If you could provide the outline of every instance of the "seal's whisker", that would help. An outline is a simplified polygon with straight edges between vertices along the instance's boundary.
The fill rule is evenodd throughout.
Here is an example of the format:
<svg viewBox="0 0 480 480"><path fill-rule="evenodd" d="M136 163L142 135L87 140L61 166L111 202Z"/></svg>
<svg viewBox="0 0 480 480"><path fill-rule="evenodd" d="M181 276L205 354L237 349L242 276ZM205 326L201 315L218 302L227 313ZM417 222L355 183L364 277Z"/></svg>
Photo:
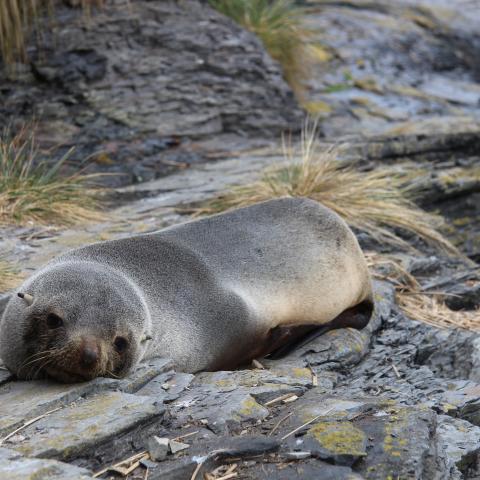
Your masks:
<svg viewBox="0 0 480 480"><path fill-rule="evenodd" d="M44 360L48 361L48 357L43 357L31 363L26 374L26 378L29 379L34 379L36 376L38 372L41 367L41 362ZM40 363L40 368L39 366Z"/></svg>
<svg viewBox="0 0 480 480"><path fill-rule="evenodd" d="M28 366L36 363L39 362L53 354L55 350L55 349L39 352L30 356L20 365L19 370L20 371L27 367Z"/></svg>
<svg viewBox="0 0 480 480"><path fill-rule="evenodd" d="M53 361L51 360L53 359L49 358L42 364L41 364L35 372L33 378L36 378L37 376L40 372L41 371Z"/></svg>

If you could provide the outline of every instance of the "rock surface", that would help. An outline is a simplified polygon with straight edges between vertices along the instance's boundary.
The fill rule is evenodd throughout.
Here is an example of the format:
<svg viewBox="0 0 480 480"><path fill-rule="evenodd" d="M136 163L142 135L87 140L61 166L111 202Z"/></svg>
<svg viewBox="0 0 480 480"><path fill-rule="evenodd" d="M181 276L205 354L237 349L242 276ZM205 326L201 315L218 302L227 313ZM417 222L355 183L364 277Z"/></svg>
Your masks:
<svg viewBox="0 0 480 480"><path fill-rule="evenodd" d="M53 460L46 460L27 458L23 457L16 451L0 448L0 477L11 480L23 480L27 479L38 480L89 480L93 479L87 470Z"/></svg>
<svg viewBox="0 0 480 480"><path fill-rule="evenodd" d="M477 26L480 21L480 14L477 2L470 0L457 0L450 2L443 0L397 0L393 2L386 0L348 0L344 1L312 0L306 4L311 7L308 17L308 25L312 28L319 61L309 83L310 89L309 108L326 118L323 127L327 136L354 134L369 135L383 133L412 134L450 131L450 126L459 121L478 121L480 93L478 59L480 37Z"/></svg>
<svg viewBox="0 0 480 480"><path fill-rule="evenodd" d="M189 374L175 372L170 360L149 361L123 380L106 379L70 386L41 382L17 382L0 366L0 478L89 478L98 471L100 478L121 478L131 466L133 478L171 479L238 474L238 478L279 479L474 479L480 477L480 333L458 330L443 330L406 318L396 305L393 283L375 282L376 315L364 331L334 330L279 360L262 359L263 368ZM194 2L133 1L131 16L122 0L112 1L85 25L73 9L60 9L57 18L74 21L71 29L60 23L54 28L62 41L55 54L41 57L32 49L29 67L21 66L16 83L2 76L0 117L40 115L41 139L46 146L59 138L80 144L79 156L105 148L107 156L96 156L98 168L116 171L121 161L131 179L152 181L115 189L115 205L103 222L61 230L34 226L1 229L0 251L27 275L59 253L85 243L153 231L185 220L190 205L258 177L262 168L283 162L279 145L255 139L255 134L274 135L299 121L300 113L276 66L264 53L256 39L205 6ZM310 82L310 107L324 108L324 145L349 140L340 147L341 160L369 170L387 164L402 171L413 171L421 205L441 211L455 223L450 235L474 262L480 260L480 178L478 148L480 129L477 101L478 7L471 1L422 0L334 2L319 0L308 18L318 31L313 42L327 53ZM478 269L461 259L447 258L413 238L407 238L420 252L393 252L428 292L442 289L457 295L448 301L452 309L477 309L480 278ZM155 436L183 444L182 449L150 460L145 453ZM153 180L171 167L171 161L193 165L168 177ZM387 250L362 233L358 238L364 247ZM52 39L47 35L45 47L49 53ZM200 163L205 158L217 158L217 162ZM190 29L193 18L198 28Z"/></svg>
<svg viewBox="0 0 480 480"><path fill-rule="evenodd" d="M38 139L44 147L61 144L65 147L75 146L74 158L79 162L93 154L92 169L123 174L104 178L111 183L124 184L152 179L171 170L204 160L212 148L203 147L194 141L215 137L218 151L236 147L232 135L242 140L244 149L248 138L262 140L279 137L283 130L299 130L302 113L281 74L280 68L265 52L257 38L211 8L208 4L195 1L161 1L141 0L133 2L123 1L106 1L104 7L87 18L77 9L57 6L51 34L43 35L40 49L30 47L28 64L18 66L15 76L0 68L0 128L33 118L38 124ZM44 19L50 26L53 20Z"/></svg>

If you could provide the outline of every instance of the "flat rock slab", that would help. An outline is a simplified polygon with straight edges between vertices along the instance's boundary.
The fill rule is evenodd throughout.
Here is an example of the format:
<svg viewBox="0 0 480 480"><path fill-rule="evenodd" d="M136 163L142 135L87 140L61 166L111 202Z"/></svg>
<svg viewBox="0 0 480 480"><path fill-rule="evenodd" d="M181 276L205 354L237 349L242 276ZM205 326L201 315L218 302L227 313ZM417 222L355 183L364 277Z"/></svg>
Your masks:
<svg viewBox="0 0 480 480"><path fill-rule="evenodd" d="M157 376L138 391L136 393L140 395L150 396L167 403L177 399L186 388L188 388L195 377L191 374L185 373L177 373L170 371Z"/></svg>
<svg viewBox="0 0 480 480"><path fill-rule="evenodd" d="M116 380L99 378L93 381L80 384L66 385L51 381L33 381L27 382L21 381L9 382L0 387L0 435L6 435L21 425L26 421L54 409L65 405L83 396L114 387Z"/></svg>
<svg viewBox="0 0 480 480"><path fill-rule="evenodd" d="M313 455L330 462L354 467L355 471L369 479L401 478L430 478L425 473L429 466L427 460L431 448L435 441L436 414L426 406L405 406L384 398L351 398L328 396L312 390L290 407L291 414L276 432L275 436L281 438L289 434L286 445L293 451L310 451Z"/></svg>
<svg viewBox="0 0 480 480"><path fill-rule="evenodd" d="M231 460L240 463L252 458L258 460L279 450L280 442L276 439L264 436L243 435L234 437L223 437L202 443L192 444L192 448L188 452L188 456L172 462L162 462L156 468L152 468L149 473L149 478L153 480L157 479L162 480L180 480L191 478L192 474L200 463L201 467L197 473L197 478L203 478L204 473L214 469L215 467L226 463Z"/></svg>
<svg viewBox="0 0 480 480"><path fill-rule="evenodd" d="M263 369L241 370L231 372L225 371L200 373L195 377L194 386L203 386L207 388L214 389L224 393L233 391L233 390L251 395L256 401L262 404L286 394L290 393L299 395L303 394L306 390L313 387L313 375L310 369L302 367L277 365L276 368ZM323 386L327 389L331 389L333 385L331 378L326 378Z"/></svg>
<svg viewBox="0 0 480 480"><path fill-rule="evenodd" d="M308 460L310 461L272 464L262 464L261 466L255 465L245 468L241 468L241 473L246 475L246 478L254 478L258 480L269 480L273 479L278 480L363 480L362 476L354 472L348 467L332 465L318 460Z"/></svg>
<svg viewBox="0 0 480 480"><path fill-rule="evenodd" d="M81 11L60 5L52 14L56 21L44 23L41 53L31 51L31 60L37 75L25 73L16 83L10 82L4 69L0 69L1 84L15 85L16 96L3 91L0 107L0 125L5 125L10 117L22 115L21 102L29 97L32 110L24 113L27 117L40 110L39 129L43 132L38 141L56 142L61 136L64 143L75 142L83 159L87 151L100 151L108 144L105 155L98 160L99 169L127 173L112 180L115 184L141 182L172 170L172 166L201 161L202 151L181 140L185 137L204 138L237 135L277 138L283 130L299 129L303 116L290 88L282 77L281 67L269 57L256 36L213 9L209 4L190 0L185 3L138 0L126 8L124 2L107 2L100 12L91 15L86 26ZM74 109L65 96L78 98Z"/></svg>
<svg viewBox="0 0 480 480"><path fill-rule="evenodd" d="M106 392L72 404L44 418L23 430L21 439L11 446L23 455L46 458L55 458L65 460L73 458L82 454L120 434L160 417L164 411L163 405L154 398L140 396L117 392Z"/></svg>
<svg viewBox="0 0 480 480"><path fill-rule="evenodd" d="M45 460L33 458L27 458L12 450L0 448L0 478L7 480L92 480L93 478L88 470L53 460Z"/></svg>
<svg viewBox="0 0 480 480"><path fill-rule="evenodd" d="M181 426L189 422L200 422L216 433L223 433L228 432L231 428L236 429L243 423L254 423L265 418L269 415L269 410L258 403L251 395L241 392L234 391L228 392L221 392L216 389L207 387L203 387L194 390L184 395L172 404L170 411L175 418L175 425Z"/></svg>
<svg viewBox="0 0 480 480"><path fill-rule="evenodd" d="M449 389L441 395L439 403L440 408L446 413L451 416L458 417L467 421L476 426L480 426L480 385L470 381L453 381L448 383Z"/></svg>
<svg viewBox="0 0 480 480"><path fill-rule="evenodd" d="M428 459L434 440L433 434L435 427L435 413L425 407L404 407L393 405L361 418L354 422L355 426L363 430L369 440L368 454L359 465L359 470L367 479L376 480L384 480L388 478L432 478Z"/></svg>
<svg viewBox="0 0 480 480"><path fill-rule="evenodd" d="M64 406L82 397L105 391L118 390L128 393L133 393L160 374L173 367L171 360L158 358L142 363L127 378L123 379L98 378L92 381L78 384L66 385L47 380L31 381L15 381L6 383L0 387L0 436L6 435L20 426L26 421L59 407Z"/></svg>
<svg viewBox="0 0 480 480"><path fill-rule="evenodd" d="M467 471L472 458L478 458L478 450L480 446L480 428L460 419L454 418L444 415L439 415L437 421L438 446L444 450L445 463L450 466L453 471L456 466L462 472Z"/></svg>
<svg viewBox="0 0 480 480"><path fill-rule="evenodd" d="M140 363L133 372L132 372L125 378L117 381L115 388L127 393L134 393L142 388L152 380L161 374L162 374L173 369L173 363L170 359L160 358L156 358L152 359L146 360Z"/></svg>
<svg viewBox="0 0 480 480"><path fill-rule="evenodd" d="M353 466L358 460L367 455L366 449L367 441L365 433L361 430L355 427L349 422L331 422L318 422L308 430L303 439L302 450L310 451L314 457L329 460L333 460L336 465Z"/></svg>

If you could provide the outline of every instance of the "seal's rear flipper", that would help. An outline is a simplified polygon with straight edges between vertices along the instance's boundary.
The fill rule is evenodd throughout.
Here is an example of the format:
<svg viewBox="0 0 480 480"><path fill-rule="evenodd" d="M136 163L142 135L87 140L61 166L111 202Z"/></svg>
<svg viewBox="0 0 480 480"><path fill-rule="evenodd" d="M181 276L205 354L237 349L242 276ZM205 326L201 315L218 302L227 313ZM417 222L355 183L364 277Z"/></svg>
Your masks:
<svg viewBox="0 0 480 480"><path fill-rule="evenodd" d="M346 310L329 323L324 325L305 325L285 327L277 327L271 331L273 347L271 352L267 357L271 359L276 359L284 357L296 349L301 347L309 343L318 337L333 329L344 328L349 328L362 329L367 325L373 312L374 305L369 299L351 308ZM281 345L277 347L274 345Z"/></svg>

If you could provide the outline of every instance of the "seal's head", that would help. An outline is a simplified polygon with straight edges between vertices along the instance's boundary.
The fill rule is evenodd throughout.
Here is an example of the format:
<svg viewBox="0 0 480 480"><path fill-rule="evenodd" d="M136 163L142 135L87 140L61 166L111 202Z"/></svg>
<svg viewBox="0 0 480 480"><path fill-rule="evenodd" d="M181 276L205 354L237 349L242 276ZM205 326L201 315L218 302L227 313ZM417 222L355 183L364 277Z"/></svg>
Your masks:
<svg viewBox="0 0 480 480"><path fill-rule="evenodd" d="M94 262L75 262L59 262L41 271L23 285L17 295L11 298L3 315L0 326L0 355L7 367L20 379L30 379L48 376L67 383L89 380L99 376L122 377L143 357L149 338L150 320L147 308L139 289L119 272Z"/></svg>

